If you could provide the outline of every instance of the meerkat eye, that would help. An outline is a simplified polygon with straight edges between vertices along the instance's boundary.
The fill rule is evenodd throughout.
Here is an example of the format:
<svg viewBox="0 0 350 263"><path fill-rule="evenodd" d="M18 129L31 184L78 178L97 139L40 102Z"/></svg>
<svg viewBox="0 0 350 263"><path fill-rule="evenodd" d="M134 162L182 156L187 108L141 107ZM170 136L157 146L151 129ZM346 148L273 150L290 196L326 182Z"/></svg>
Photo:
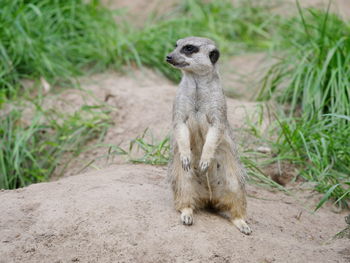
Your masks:
<svg viewBox="0 0 350 263"><path fill-rule="evenodd" d="M192 45L187 45L183 48L187 51L192 52L193 51L195 47Z"/></svg>
<svg viewBox="0 0 350 263"><path fill-rule="evenodd" d="M191 45L185 45L182 49L181 51L187 55L187 54L191 54L195 53L199 51L199 48L197 46Z"/></svg>

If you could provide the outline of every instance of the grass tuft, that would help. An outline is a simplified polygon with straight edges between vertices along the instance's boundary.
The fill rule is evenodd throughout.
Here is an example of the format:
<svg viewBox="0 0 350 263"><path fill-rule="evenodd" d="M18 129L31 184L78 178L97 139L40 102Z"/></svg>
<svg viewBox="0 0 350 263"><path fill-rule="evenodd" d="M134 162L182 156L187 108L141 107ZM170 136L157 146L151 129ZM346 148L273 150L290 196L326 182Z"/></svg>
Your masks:
<svg viewBox="0 0 350 263"><path fill-rule="evenodd" d="M153 137L148 131L148 129L146 129L143 134L130 141L129 148L127 150L120 147L115 146L111 146L108 153L108 159L113 155L122 155L127 156L128 161L132 163L141 163L155 165L166 165L169 159L170 145L170 140L168 136L160 141L156 141Z"/></svg>
<svg viewBox="0 0 350 263"><path fill-rule="evenodd" d="M316 115L320 120L324 114L336 114L350 116L350 24L342 20L336 15L327 13L317 10L309 9L306 16L301 9L299 18L294 18L285 22L281 29L281 36L283 40L281 47L286 49L284 57L270 69L264 80L265 85L262 90L258 99L265 99L271 97L272 94L277 93L277 100L281 103L290 105L289 110L290 114L302 114L308 118L314 118Z"/></svg>
<svg viewBox="0 0 350 263"><path fill-rule="evenodd" d="M27 1L21 0L2 0L0 12L0 60L0 90L8 95L13 94L20 86L18 81L22 78L32 78L36 79L42 77L51 82L59 80L68 80L72 77L82 74L82 69L96 70L105 69L108 65L120 66L122 48L124 41L121 31L114 21L112 12L103 7L99 1L68 0L64 1L40 0Z"/></svg>
<svg viewBox="0 0 350 263"><path fill-rule="evenodd" d="M13 109L7 114L0 117L0 189L12 189L22 187L34 183L46 181L54 173L58 175L62 174L68 164L76 156L83 151L86 143L92 139L98 138L102 139L109 126L109 122L108 111L101 106L99 107L84 106L79 110L71 114L63 114L53 110L44 110L38 105L36 105L34 116L31 117L29 123L27 123L28 117L24 118L23 110L17 109ZM61 171L56 171L59 166ZM66 158L70 156L70 161Z"/></svg>
<svg viewBox="0 0 350 263"><path fill-rule="evenodd" d="M284 50L282 59L272 66L265 76L259 98L261 100L276 98L279 103L283 105L285 110L277 114L277 128L278 138L272 144L280 159L288 160L302 166L301 175L306 180L316 182L316 190L326 194L317 207L317 210L327 200L333 199L336 204L346 208L350 199L350 143L349 139L350 133L350 25L333 14L309 8L306 12L299 7L299 16L286 21L281 29L282 40L279 47Z"/></svg>

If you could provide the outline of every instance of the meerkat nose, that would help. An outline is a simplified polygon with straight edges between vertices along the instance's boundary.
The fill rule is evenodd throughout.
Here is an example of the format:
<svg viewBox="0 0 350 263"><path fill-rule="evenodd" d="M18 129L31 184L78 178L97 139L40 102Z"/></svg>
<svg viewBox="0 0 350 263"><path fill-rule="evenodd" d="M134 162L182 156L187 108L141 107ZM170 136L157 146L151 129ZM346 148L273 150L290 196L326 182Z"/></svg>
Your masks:
<svg viewBox="0 0 350 263"><path fill-rule="evenodd" d="M172 56L168 55L167 54L166 59L168 61L170 61L174 58Z"/></svg>

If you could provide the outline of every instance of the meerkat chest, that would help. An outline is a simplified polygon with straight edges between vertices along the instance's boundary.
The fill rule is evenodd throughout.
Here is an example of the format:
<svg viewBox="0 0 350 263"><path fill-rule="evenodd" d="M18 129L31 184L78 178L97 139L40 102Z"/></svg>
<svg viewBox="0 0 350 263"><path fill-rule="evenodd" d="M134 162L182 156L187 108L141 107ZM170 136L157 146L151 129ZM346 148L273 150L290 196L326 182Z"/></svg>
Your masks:
<svg viewBox="0 0 350 263"><path fill-rule="evenodd" d="M199 136L205 136L209 128L210 124L208 120L208 115L209 113L207 107L201 103L192 103L190 113L189 111L188 120L188 124L190 129L192 133L196 134Z"/></svg>
<svg viewBox="0 0 350 263"><path fill-rule="evenodd" d="M181 105L186 113L187 117L188 117L187 122L192 134L197 134L201 137L205 136L210 126L210 121L218 111L216 109L217 104L216 101L217 101L216 97L218 96L217 92L213 92L211 88L206 86L194 85L196 86L186 87L183 89L186 95L185 95L183 100L184 104Z"/></svg>

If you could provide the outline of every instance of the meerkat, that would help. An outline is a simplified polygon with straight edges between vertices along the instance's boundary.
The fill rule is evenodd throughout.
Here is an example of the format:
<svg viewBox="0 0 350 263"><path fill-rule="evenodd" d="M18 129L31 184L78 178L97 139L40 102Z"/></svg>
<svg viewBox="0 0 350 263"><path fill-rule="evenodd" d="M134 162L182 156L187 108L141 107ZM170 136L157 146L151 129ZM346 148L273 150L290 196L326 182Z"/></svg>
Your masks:
<svg viewBox="0 0 350 263"><path fill-rule="evenodd" d="M227 119L227 109L225 96L221 87L217 64L220 54L214 42L210 39L198 37L187 37L176 42L175 49L166 57L166 61L176 68L182 70L182 77L173 106L171 148L171 156L168 166L168 178L171 184L174 196L175 207L181 214L180 218L184 225L193 225L193 211L208 206L227 214L234 225L243 233L249 235L252 231L245 221L246 211L246 193L245 188L246 172L238 157L232 130Z"/></svg>

